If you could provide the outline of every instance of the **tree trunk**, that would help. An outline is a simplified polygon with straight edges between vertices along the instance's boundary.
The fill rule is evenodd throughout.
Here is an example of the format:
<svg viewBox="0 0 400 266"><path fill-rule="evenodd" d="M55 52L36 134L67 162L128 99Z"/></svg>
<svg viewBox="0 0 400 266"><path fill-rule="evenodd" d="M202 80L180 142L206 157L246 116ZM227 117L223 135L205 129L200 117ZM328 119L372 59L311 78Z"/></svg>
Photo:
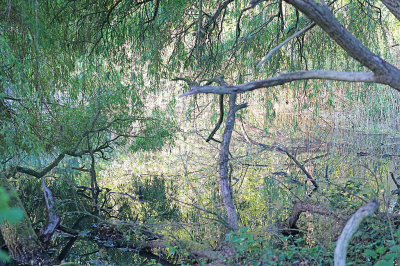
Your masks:
<svg viewBox="0 0 400 266"><path fill-rule="evenodd" d="M381 0L382 2L396 18L400 21L400 2L397 0Z"/></svg>
<svg viewBox="0 0 400 266"><path fill-rule="evenodd" d="M44 251L33 228L21 201L17 194L18 193L10 193L10 201L9 203L10 207L18 207L24 214L23 220L15 224L11 224L5 221L4 223L0 224L0 231L8 248L10 257L20 263L32 264L33 265L51 265L47 255ZM16 191L9 182L6 173L0 171L0 186L5 188L8 192Z"/></svg>
<svg viewBox="0 0 400 266"><path fill-rule="evenodd" d="M227 211L228 217L228 221L229 225L234 231L238 231L238 220L235 206L233 201L232 192L228 176L229 149L232 132L234 128L235 118L235 114L238 110L247 106L247 104L240 105L236 105L236 94L231 94L229 98L229 109L226 122L225 130L223 136L220 153L219 171L220 187L221 193L225 207Z"/></svg>

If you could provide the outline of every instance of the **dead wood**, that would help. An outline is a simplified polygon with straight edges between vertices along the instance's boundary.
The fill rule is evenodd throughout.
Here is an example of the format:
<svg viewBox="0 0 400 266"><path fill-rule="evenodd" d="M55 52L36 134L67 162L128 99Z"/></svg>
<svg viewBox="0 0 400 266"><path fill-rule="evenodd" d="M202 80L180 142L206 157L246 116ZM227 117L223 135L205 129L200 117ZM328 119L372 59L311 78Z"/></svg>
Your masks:
<svg viewBox="0 0 400 266"><path fill-rule="evenodd" d="M307 212L324 216L331 217L339 224L341 224L348 219L348 215L344 213L341 213L337 211L333 211L322 206L310 203L298 203L294 204L292 212L289 216L284 223L278 223L278 229L282 234L287 235L294 235L298 233L298 228L296 224L299 219L301 214Z"/></svg>
<svg viewBox="0 0 400 266"><path fill-rule="evenodd" d="M373 215L379 208L379 203L374 199L367 204L361 207L350 219L346 224L345 228L344 228L342 233L338 239L334 254L334 266L346 266L346 260L347 248L353 236L357 230L362 221Z"/></svg>

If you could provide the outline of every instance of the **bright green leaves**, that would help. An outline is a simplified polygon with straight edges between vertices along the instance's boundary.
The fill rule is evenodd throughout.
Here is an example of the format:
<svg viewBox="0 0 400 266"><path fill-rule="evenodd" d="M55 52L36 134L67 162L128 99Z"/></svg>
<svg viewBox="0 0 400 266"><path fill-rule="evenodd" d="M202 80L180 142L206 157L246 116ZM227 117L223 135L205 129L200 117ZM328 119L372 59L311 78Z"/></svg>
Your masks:
<svg viewBox="0 0 400 266"><path fill-rule="evenodd" d="M166 112L162 111L156 108L153 112L152 116L148 119L140 123L142 128L142 129L136 138L135 138L130 146L130 150L135 152L140 150L144 151L153 150L159 150L165 146L172 146L174 143L174 133L178 130L173 120L166 118Z"/></svg>
<svg viewBox="0 0 400 266"><path fill-rule="evenodd" d="M11 192L7 192L3 187L0 187L0 224L5 223L3 222L16 223L19 221L23 218L23 213L20 209L13 207L9 208L10 197L10 193L16 193L15 191ZM3 261L8 261L10 260L8 256L4 251L0 250L0 262Z"/></svg>
<svg viewBox="0 0 400 266"><path fill-rule="evenodd" d="M397 239L396 240L392 240L392 239L387 241L387 245L375 245L375 244L367 246L368 248L364 250L364 256L368 258L370 260L376 261L375 266L379 266L394 265L394 261L399 259L400 257L400 247L399 243L400 235L400 228L395 234Z"/></svg>
<svg viewBox="0 0 400 266"><path fill-rule="evenodd" d="M21 210L17 208L11 208L9 207L10 195L3 187L0 187L0 223L2 223L5 221L7 221L11 223L15 223L19 221L23 218L23 214ZM10 192L12 193L16 193L15 190L14 192Z"/></svg>

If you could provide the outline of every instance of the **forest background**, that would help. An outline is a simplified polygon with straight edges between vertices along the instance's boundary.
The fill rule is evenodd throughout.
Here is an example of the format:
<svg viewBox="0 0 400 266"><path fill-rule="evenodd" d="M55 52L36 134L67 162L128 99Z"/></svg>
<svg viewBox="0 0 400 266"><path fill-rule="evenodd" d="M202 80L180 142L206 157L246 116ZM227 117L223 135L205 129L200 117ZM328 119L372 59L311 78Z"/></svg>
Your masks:
<svg viewBox="0 0 400 266"><path fill-rule="evenodd" d="M372 200L380 206L373 218L362 224L348 250L348 265L393 265L399 261L399 185L396 177L400 175L399 100L400 80L399 59L400 7L396 0L323 1L303 0L268 1L151 0L57 1L9 1L0 1L0 222L2 253L0 259L18 264L53 265L67 262L88 265L164 265L187 264L244 265L333 265L335 244L346 223L355 211Z"/></svg>

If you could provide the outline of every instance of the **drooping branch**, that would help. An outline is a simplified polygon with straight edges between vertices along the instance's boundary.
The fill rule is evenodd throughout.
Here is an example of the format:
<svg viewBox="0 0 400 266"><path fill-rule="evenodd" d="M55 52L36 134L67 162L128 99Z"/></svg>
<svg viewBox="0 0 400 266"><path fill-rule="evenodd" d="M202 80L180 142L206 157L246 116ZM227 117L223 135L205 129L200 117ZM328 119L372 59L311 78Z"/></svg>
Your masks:
<svg viewBox="0 0 400 266"><path fill-rule="evenodd" d="M215 12L210 18L206 24L205 24L203 29L206 33L207 32L211 25L215 23L221 14L227 7L229 4L233 2L233 0L226 0L226 1L220 4Z"/></svg>
<svg viewBox="0 0 400 266"><path fill-rule="evenodd" d="M276 47L269 51L267 55L258 63L256 67L258 68L264 63L277 51L282 47L293 39L314 27L316 25L314 22L312 23L301 30L297 32L278 45Z"/></svg>
<svg viewBox="0 0 400 266"><path fill-rule="evenodd" d="M284 0L288 3L292 5L303 13L320 27L341 47L347 52L347 54L375 73L375 78L377 83L389 85L395 89L400 91L400 70L395 67L372 52L366 47L340 23L326 5L321 5L312 0Z"/></svg>
<svg viewBox="0 0 400 266"><path fill-rule="evenodd" d="M257 89L281 85L297 80L319 79L352 82L366 82L383 84L388 85L400 91L400 70L373 53L348 31L344 27L334 16L326 5L318 5L315 1L293 0L284 0L300 10L318 25L352 57L375 73L363 72L349 72L327 71L302 71L284 74L268 79L246 83L234 86L191 86L191 90L179 96L182 97L193 94L206 93L224 94L241 93Z"/></svg>
<svg viewBox="0 0 400 266"><path fill-rule="evenodd" d="M158 13L159 8L160 0L156 0L156 3L154 8L154 12L152 18L145 22L144 24L147 24L155 20L156 17Z"/></svg>
<svg viewBox="0 0 400 266"><path fill-rule="evenodd" d="M276 77L257 81L250 82L233 86L232 85L216 86L200 86L192 85L189 91L179 96L180 97L185 97L185 96L203 93L226 94L235 94L255 90L255 89L271 87L288 83L298 80L320 79L327 80L331 80L353 82L358 82L381 83L376 75L370 72L349 72L327 71L316 70L312 71L303 71L281 74Z"/></svg>

